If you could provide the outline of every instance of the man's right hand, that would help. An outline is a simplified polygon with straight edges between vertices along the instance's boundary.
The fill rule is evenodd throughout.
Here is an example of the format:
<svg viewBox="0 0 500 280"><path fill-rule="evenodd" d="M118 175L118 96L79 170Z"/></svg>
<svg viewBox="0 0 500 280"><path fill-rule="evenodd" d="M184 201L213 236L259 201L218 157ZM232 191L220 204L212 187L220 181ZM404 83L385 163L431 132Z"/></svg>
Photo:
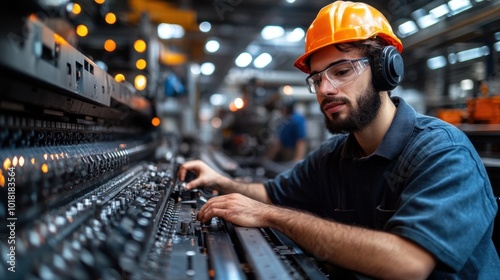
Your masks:
<svg viewBox="0 0 500 280"><path fill-rule="evenodd" d="M218 190L224 178L223 176L214 170L202 161L200 160L193 160L183 163L180 167L178 173L178 177L180 181L184 182L188 171L194 172L197 176L196 178L189 182L185 185L186 190L190 190L195 188L204 187L211 187Z"/></svg>
<svg viewBox="0 0 500 280"><path fill-rule="evenodd" d="M188 170L194 173L198 176L191 181L186 183L185 190L190 190L195 188L206 187L214 189L220 194L238 193L264 203L268 204L272 204L272 203L263 184L261 183L245 183L236 181L224 176L213 169L208 165L200 160L194 160L183 163L180 167L178 173L178 177L180 181L185 182Z"/></svg>

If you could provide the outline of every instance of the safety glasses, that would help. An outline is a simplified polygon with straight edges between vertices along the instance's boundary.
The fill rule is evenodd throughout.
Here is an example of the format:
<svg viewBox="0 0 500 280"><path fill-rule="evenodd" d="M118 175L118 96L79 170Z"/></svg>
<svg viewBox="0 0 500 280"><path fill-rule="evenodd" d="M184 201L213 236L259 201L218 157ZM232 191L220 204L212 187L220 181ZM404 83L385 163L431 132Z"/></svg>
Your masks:
<svg viewBox="0 0 500 280"><path fill-rule="evenodd" d="M351 82L361 75L366 69L370 62L368 57L364 57L359 59L353 60L346 60L338 61L330 65L325 69L319 72L312 74L306 78L306 83L308 88L311 93L316 94L321 86L324 77L330 82L333 87L338 88Z"/></svg>

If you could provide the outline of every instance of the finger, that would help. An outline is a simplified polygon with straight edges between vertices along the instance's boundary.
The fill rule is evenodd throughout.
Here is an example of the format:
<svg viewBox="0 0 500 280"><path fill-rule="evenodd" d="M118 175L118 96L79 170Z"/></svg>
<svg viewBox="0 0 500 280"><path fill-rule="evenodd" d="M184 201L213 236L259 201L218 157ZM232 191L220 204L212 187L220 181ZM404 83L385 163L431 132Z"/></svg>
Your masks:
<svg viewBox="0 0 500 280"><path fill-rule="evenodd" d="M193 171L197 169L197 161L189 161L180 165L178 173L178 176L179 180L183 182L185 179L186 175L189 170L193 170Z"/></svg>
<svg viewBox="0 0 500 280"><path fill-rule="evenodd" d="M212 218L208 214L209 210L207 210L210 204L209 203L210 201L201 207L197 214L197 219L203 223L205 223Z"/></svg>
<svg viewBox="0 0 500 280"><path fill-rule="evenodd" d="M220 199L220 197L213 197L204 204L199 210L197 216L199 220L202 220L202 217L215 208L224 208L225 206L225 202L223 201L219 201Z"/></svg>
<svg viewBox="0 0 500 280"><path fill-rule="evenodd" d="M187 171L182 165L181 165L178 172L178 177L181 182L184 182Z"/></svg>
<svg viewBox="0 0 500 280"><path fill-rule="evenodd" d="M215 217L226 218L228 211L227 209L216 207L210 207L202 211L198 212L198 216L196 217L203 223L205 223L209 221L213 218Z"/></svg>
<svg viewBox="0 0 500 280"><path fill-rule="evenodd" d="M196 188L197 188L204 185L205 184L201 178L196 178L187 183L185 187L186 190L190 190Z"/></svg>

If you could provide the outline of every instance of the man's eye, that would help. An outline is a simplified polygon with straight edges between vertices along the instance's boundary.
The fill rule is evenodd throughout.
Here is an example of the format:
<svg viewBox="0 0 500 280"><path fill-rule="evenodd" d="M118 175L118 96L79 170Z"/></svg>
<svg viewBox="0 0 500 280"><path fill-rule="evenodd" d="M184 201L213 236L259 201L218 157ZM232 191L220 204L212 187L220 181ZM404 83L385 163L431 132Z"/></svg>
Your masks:
<svg viewBox="0 0 500 280"><path fill-rule="evenodd" d="M339 70L335 72L335 76L341 77L346 76L351 74L351 69L343 69Z"/></svg>

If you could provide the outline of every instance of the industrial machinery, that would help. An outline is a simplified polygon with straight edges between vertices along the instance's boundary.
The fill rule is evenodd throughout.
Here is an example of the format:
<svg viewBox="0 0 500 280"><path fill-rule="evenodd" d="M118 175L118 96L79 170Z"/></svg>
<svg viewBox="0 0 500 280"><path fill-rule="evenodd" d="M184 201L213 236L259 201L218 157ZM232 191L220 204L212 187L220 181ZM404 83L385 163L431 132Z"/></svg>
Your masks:
<svg viewBox="0 0 500 280"><path fill-rule="evenodd" d="M188 159L204 157L203 148L179 149L184 144L182 135L165 134L151 122L155 116L154 101L138 93L127 82L118 82L91 59L74 48L35 16L20 17L13 14L3 16L0 28L0 163L0 221L1 279L298 279L327 279L316 261L280 232L266 228L243 228L214 217L209 224L201 224L196 218L197 210L214 194L205 190L184 191L183 184L176 177L178 166Z"/></svg>

